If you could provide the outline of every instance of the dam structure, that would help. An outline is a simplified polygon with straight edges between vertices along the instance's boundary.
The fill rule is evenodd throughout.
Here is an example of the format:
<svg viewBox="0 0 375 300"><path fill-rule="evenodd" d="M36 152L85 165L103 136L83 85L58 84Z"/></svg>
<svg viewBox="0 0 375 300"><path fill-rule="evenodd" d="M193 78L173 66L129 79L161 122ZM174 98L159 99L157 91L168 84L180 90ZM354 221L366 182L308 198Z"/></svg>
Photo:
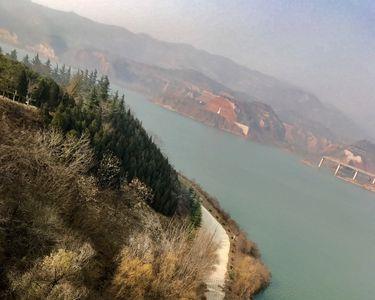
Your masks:
<svg viewBox="0 0 375 300"><path fill-rule="evenodd" d="M368 172L364 170L348 164L341 161L337 159L327 156L323 156L319 163L318 167L320 168L323 166L324 162L329 162L334 164L335 168L334 176L335 176L339 178L361 186L364 187L369 188L374 191L375 191L375 174ZM352 175L351 177L347 175L342 175L341 172L343 169L352 171ZM360 175L364 176L368 180L366 183L360 182L358 180L358 176Z"/></svg>

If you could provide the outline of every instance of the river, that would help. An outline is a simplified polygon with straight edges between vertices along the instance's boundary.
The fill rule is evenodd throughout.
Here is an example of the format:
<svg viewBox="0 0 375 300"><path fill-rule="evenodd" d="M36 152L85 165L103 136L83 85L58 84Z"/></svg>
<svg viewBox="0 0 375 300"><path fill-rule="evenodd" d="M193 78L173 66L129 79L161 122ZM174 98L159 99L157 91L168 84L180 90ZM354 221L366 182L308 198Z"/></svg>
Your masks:
<svg viewBox="0 0 375 300"><path fill-rule="evenodd" d="M375 195L358 187L345 183L324 172L301 164L297 157L275 148L263 146L206 126L159 107L147 101L138 94L127 92L127 103L168 157L175 168L196 181L208 192L219 199L220 203L259 246L263 259L272 272L272 285L256 300L375 300Z"/></svg>
<svg viewBox="0 0 375 300"><path fill-rule="evenodd" d="M149 102L141 95L126 91L127 103L168 157L175 168L196 181L208 192L219 199L220 203L259 246L263 259L272 272L272 285L256 300L375 300L375 194L341 181L326 173L301 164L298 158L281 150L260 145L203 125L157 106ZM0 43L7 52L14 48ZM18 49L20 56L27 53Z"/></svg>

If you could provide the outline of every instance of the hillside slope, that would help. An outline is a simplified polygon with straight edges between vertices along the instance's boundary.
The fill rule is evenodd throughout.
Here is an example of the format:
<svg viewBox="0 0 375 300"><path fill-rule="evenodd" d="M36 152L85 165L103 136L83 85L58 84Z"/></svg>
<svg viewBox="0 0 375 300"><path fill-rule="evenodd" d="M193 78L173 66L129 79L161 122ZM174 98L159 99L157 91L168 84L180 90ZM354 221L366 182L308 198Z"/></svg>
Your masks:
<svg viewBox="0 0 375 300"><path fill-rule="evenodd" d="M362 133L357 126L339 111L331 107L322 104L314 95L299 88L272 77L239 65L229 59L202 51L187 45L162 42L143 34L135 34L123 28L101 24L86 19L72 13L60 12L37 5L25 0L0 0L0 38L4 41L30 50L37 51L53 58L76 65L82 57L82 51L89 52L94 56L96 61L101 61L104 72L109 70L114 59L124 61L128 60L169 69L181 69L194 70L201 73L233 90L247 94L247 101L255 99L270 105L283 121L308 127L322 127L321 134L329 127L339 137L349 138ZM28 28L33 28L32 33Z"/></svg>
<svg viewBox="0 0 375 300"><path fill-rule="evenodd" d="M25 65L0 54L0 94L0 98L0 299L195 299L205 293L205 282L216 260L216 245L212 240L212 236L200 227L201 219L200 200L196 193L177 178L177 174L117 93L110 94L108 77L97 78L96 72L80 71L73 75L67 70L56 73L35 58L32 67L47 75L39 74ZM258 254L240 252L249 269L255 262L259 268L252 268L251 274L241 269L238 274L253 278L242 283L239 288L245 288L249 296L266 287L269 275ZM241 240L255 247L242 233ZM65 84L57 84L52 78Z"/></svg>
<svg viewBox="0 0 375 300"><path fill-rule="evenodd" d="M6 299L88 299L195 298L215 260L215 246L205 232L198 228L200 220L197 200L179 183L176 173L136 119L132 115L118 95L109 93L109 83L107 78L86 77L80 73L69 79L63 88L50 77L40 75L19 62L0 54L0 89L2 94L13 95L14 101L0 95L0 265L0 297ZM66 79L68 73L58 73L58 80ZM39 70L47 68L40 64Z"/></svg>
<svg viewBox="0 0 375 300"><path fill-rule="evenodd" d="M38 110L0 99L0 260L2 268L0 274L0 298L5 299L138 299L196 298L196 290L207 275L215 259L214 253L215 247L204 232L190 233L180 219L173 222L152 210L147 203L146 191L148 187L136 180L125 184L118 190L101 188L96 178L87 173L94 159L94 155L87 139L66 138L56 131L41 131L43 122ZM170 258L179 257L178 261ZM187 279L187 274L193 275Z"/></svg>

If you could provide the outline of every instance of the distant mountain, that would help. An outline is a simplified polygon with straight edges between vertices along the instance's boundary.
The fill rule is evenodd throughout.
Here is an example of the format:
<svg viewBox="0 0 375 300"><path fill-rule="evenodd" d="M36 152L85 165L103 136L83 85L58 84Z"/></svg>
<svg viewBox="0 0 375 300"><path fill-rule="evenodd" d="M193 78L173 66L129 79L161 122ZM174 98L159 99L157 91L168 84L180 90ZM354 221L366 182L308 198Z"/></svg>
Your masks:
<svg viewBox="0 0 375 300"><path fill-rule="evenodd" d="M299 142L305 146L311 135L331 140L350 140L357 139L361 132L353 122L335 108L322 104L313 94L272 77L239 65L229 59L196 49L189 45L168 43L156 40L144 34L135 34L123 28L97 23L72 13L61 12L38 5L26 0L0 0L0 40L16 46L41 53L56 60L86 67L99 67L101 72L110 74L117 81L131 87L135 87L156 97L167 99L171 91L165 88L166 84L172 78L174 82L178 81L181 89L187 87L198 86L201 91L206 90L215 94L227 93L234 98L238 108L246 102L253 103L263 102L273 108L272 113L276 115L274 126L277 119L298 129ZM239 123L244 118L243 112L249 109L242 108L238 113ZM295 130L290 130L288 143L293 142ZM278 128L276 136L280 138L284 129ZM267 111L271 108L267 105Z"/></svg>

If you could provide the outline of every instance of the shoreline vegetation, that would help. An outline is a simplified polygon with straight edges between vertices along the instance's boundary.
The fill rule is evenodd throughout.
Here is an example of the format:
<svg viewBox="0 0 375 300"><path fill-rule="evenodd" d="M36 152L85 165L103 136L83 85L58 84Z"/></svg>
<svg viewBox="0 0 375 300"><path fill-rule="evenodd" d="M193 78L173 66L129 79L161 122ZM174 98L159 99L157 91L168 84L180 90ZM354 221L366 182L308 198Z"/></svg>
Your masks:
<svg viewBox="0 0 375 300"><path fill-rule="evenodd" d="M269 286L271 279L271 273L264 264L261 259L261 255L256 244L248 239L247 235L231 217L228 213L223 210L217 200L204 191L200 185L180 173L179 176L181 182L186 186L194 189L200 200L203 207L205 207L208 211L224 228L230 238L230 247L225 288L225 299L252 299L253 296L260 293Z"/></svg>

